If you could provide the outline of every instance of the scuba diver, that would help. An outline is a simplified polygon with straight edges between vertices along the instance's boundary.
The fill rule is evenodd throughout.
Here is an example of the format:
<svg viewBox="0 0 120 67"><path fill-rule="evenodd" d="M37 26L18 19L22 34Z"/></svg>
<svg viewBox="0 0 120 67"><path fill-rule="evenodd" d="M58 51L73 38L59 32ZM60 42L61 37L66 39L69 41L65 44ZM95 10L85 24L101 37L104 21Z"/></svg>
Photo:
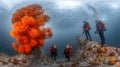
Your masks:
<svg viewBox="0 0 120 67"><path fill-rule="evenodd" d="M54 44L50 49L50 50L51 59L55 58L54 59L56 62L56 57L58 53L58 51L56 45Z"/></svg>
<svg viewBox="0 0 120 67"><path fill-rule="evenodd" d="M65 57L67 60L68 63L70 60L71 55L72 57L72 47L69 46L71 45L66 45L66 48L64 50Z"/></svg>
<svg viewBox="0 0 120 67"><path fill-rule="evenodd" d="M97 20L95 21L96 23L96 32L94 33L98 33L100 37L101 41L101 45L102 43L101 47L103 47L105 43L105 39L104 32L105 31L107 30L106 26L103 21L99 21Z"/></svg>
<svg viewBox="0 0 120 67"><path fill-rule="evenodd" d="M85 33L87 40L88 40L92 41L91 36L89 31L91 28L89 22L85 21L83 21L84 25L83 23L83 33Z"/></svg>

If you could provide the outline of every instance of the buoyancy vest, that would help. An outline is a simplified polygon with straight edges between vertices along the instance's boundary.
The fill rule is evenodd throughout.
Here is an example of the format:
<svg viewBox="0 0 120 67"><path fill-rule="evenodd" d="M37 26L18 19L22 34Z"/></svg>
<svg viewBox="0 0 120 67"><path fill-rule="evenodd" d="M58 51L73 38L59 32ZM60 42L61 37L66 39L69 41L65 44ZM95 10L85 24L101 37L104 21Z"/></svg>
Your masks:
<svg viewBox="0 0 120 67"><path fill-rule="evenodd" d="M72 52L73 52L72 48L69 48L70 54L70 56L72 56Z"/></svg>
<svg viewBox="0 0 120 67"><path fill-rule="evenodd" d="M70 50L66 48L64 51L64 54L68 56L70 55Z"/></svg>
<svg viewBox="0 0 120 67"><path fill-rule="evenodd" d="M89 23L87 21L83 26L83 30L85 31L86 30L90 30L91 28Z"/></svg>
<svg viewBox="0 0 120 67"><path fill-rule="evenodd" d="M107 29L104 23L103 22L99 22L99 24L98 22L96 26L98 31L106 31Z"/></svg>
<svg viewBox="0 0 120 67"><path fill-rule="evenodd" d="M55 48L51 47L50 52L52 54L57 54L57 48Z"/></svg>

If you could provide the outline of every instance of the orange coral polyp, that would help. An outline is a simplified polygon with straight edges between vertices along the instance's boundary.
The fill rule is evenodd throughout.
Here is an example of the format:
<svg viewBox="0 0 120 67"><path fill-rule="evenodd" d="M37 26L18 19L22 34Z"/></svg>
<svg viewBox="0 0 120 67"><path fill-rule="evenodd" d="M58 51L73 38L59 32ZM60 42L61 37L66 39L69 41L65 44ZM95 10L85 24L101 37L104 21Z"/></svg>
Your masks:
<svg viewBox="0 0 120 67"><path fill-rule="evenodd" d="M25 45L25 53L28 54L32 51L31 47L28 43L28 45Z"/></svg>
<svg viewBox="0 0 120 67"><path fill-rule="evenodd" d="M39 46L42 47L44 46L44 39L40 39L39 42Z"/></svg>
<svg viewBox="0 0 120 67"><path fill-rule="evenodd" d="M33 17L25 16L24 16L22 20L22 24L25 25L29 26L30 25L35 25L36 23L35 19Z"/></svg>
<svg viewBox="0 0 120 67"><path fill-rule="evenodd" d="M20 36L22 37L18 37L16 38L18 43L21 44L25 44L29 43L29 39L25 36Z"/></svg>
<svg viewBox="0 0 120 67"><path fill-rule="evenodd" d="M15 37L15 33L12 29L12 31L10 31L10 35L13 37Z"/></svg>
<svg viewBox="0 0 120 67"><path fill-rule="evenodd" d="M25 51L24 46L20 45L18 48L18 52L20 53L24 53Z"/></svg>
<svg viewBox="0 0 120 67"><path fill-rule="evenodd" d="M30 37L35 38L37 38L39 35L39 31L38 30L33 28L33 30L32 28L30 32L29 30L29 33Z"/></svg>
<svg viewBox="0 0 120 67"><path fill-rule="evenodd" d="M13 42L12 45L13 49L14 47L16 51L18 48L17 44Z"/></svg>
<svg viewBox="0 0 120 67"><path fill-rule="evenodd" d="M30 41L30 46L33 47L38 47L38 42L36 40L32 39Z"/></svg>

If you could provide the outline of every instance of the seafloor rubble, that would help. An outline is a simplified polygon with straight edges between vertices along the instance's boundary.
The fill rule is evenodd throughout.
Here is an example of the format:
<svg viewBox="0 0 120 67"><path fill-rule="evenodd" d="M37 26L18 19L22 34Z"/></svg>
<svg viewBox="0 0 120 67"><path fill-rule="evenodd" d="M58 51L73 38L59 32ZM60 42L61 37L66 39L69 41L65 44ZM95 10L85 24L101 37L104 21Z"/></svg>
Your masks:
<svg viewBox="0 0 120 67"><path fill-rule="evenodd" d="M58 59L56 62L52 60L48 57L47 57L43 54L41 54L41 57L34 58L34 55L30 55L28 56L21 54L16 55L12 57L10 57L4 54L0 54L0 67L120 67L120 48L117 48L105 45L104 47L100 47L100 44L98 42L92 41L93 42L88 41L83 38L79 38L78 41L78 47L73 57L72 56L72 60L69 62L65 62L65 60L63 59ZM33 59L34 61L31 60ZM35 61L36 60L38 61Z"/></svg>

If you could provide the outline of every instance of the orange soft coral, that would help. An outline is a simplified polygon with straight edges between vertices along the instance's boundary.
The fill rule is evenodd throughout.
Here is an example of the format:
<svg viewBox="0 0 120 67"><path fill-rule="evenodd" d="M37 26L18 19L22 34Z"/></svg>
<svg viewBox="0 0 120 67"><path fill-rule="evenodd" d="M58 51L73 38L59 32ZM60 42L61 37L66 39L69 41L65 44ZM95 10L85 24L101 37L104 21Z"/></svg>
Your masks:
<svg viewBox="0 0 120 67"><path fill-rule="evenodd" d="M51 18L48 15L44 14L44 11L41 6L40 6L36 4L32 4L34 5L27 6L17 10L13 15L12 18L13 28L10 33L12 37L16 38L16 43L12 43L13 48L19 52L20 53L26 54L30 54L35 48L43 47L44 45L44 43L45 39L49 37L49 38L52 37L52 32L50 28L44 28L45 23ZM40 29L40 27L42 27L45 29Z"/></svg>

